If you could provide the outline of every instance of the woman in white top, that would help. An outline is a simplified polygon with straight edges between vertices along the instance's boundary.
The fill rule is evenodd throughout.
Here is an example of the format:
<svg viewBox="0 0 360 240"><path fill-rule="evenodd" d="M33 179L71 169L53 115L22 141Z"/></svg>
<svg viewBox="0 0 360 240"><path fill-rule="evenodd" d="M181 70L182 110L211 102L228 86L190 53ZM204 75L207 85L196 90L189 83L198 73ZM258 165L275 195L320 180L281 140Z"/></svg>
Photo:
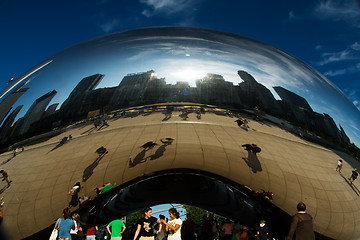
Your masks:
<svg viewBox="0 0 360 240"><path fill-rule="evenodd" d="M78 213L74 213L72 216L72 218L74 222L75 228L70 230L71 239L74 240L82 239L78 236L79 227L80 223L79 218L80 220L80 215Z"/></svg>
<svg viewBox="0 0 360 240"><path fill-rule="evenodd" d="M169 215L171 219L171 220L167 222L164 220L162 220L160 221L166 225L166 231L169 231L168 238L168 240L181 240L181 231L182 221L179 217L179 214L175 208L171 208L170 210L169 208Z"/></svg>

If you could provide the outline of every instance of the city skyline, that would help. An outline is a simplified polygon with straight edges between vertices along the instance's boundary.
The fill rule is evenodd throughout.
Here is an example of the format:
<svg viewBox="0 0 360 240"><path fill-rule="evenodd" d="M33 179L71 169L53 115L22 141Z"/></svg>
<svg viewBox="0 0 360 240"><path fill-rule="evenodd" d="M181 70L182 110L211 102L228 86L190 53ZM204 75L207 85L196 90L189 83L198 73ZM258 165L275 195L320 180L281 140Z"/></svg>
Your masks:
<svg viewBox="0 0 360 240"><path fill-rule="evenodd" d="M331 116L314 112L306 99L282 87L273 86L275 90L281 97L281 101L275 99L272 93L264 86L258 83L251 74L239 70L238 75L244 81L236 86L231 82L226 81L221 75L208 73L204 78L196 80L196 86L192 87L185 81L170 84L166 83L166 78L158 78L154 70L140 73L130 73L123 77L118 86L107 88L96 88L101 82L105 75L97 74L83 78L76 86L63 103L55 103L47 107L53 97L58 93L55 89L36 100L26 114L15 122L15 117L22 107L16 109L6 120L6 125L1 132L2 136L9 131L9 119L15 123L12 132L16 135L26 134L32 123L36 123L39 129L44 125L41 120L46 117L51 119L49 131L53 128L55 123L72 121L80 117L84 119L90 112L105 109L109 110L143 105L169 102L173 103L192 102L198 104L209 104L216 105L237 111L248 109L258 108L271 115L293 122L297 126L304 126L313 131L318 131L325 134L333 139L333 141L346 146L350 144L349 139L341 126L337 126ZM33 135L38 133L32 128ZM57 112L56 117L51 116ZM56 110L57 106L61 107Z"/></svg>

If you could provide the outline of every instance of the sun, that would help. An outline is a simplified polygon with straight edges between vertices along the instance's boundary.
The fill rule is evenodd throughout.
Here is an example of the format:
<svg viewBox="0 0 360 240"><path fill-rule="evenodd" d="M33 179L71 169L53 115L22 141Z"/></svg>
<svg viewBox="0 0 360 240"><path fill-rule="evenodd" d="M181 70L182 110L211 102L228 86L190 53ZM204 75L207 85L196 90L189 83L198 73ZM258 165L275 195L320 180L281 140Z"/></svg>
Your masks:
<svg viewBox="0 0 360 240"><path fill-rule="evenodd" d="M189 67L185 67L187 68L180 68L176 70L171 73L171 78L172 78L177 81L186 81L190 83L194 83L197 80L202 78L206 76L207 73L204 71Z"/></svg>

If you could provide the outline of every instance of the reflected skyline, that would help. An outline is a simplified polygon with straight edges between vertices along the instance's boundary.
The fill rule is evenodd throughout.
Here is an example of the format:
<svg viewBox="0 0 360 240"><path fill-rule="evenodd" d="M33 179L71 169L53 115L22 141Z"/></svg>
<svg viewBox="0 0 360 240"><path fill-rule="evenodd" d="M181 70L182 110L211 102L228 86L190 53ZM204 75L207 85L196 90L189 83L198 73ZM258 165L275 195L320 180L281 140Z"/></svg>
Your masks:
<svg viewBox="0 0 360 240"><path fill-rule="evenodd" d="M249 73L261 84L268 88L277 100L281 99L272 87L279 86L289 90L306 99L315 112L329 114L335 121L337 125L341 125L352 141L359 145L360 141L360 132L356 124L360 119L360 113L356 108L337 87L317 71L300 60L272 46L250 39L233 34L203 29L174 27L170 28L162 28L140 29L106 35L74 46L64 50L50 57L53 62L35 73L34 79L25 85L29 90L18 101L13 107L24 105L18 114L19 118L24 115L34 100L40 96L55 89L58 93L53 98L49 104L59 103L59 108L80 80L87 76L99 73L105 75L104 79L98 84L97 89L114 87L118 85L122 78L130 73L146 72L150 69L154 69L160 78L164 78L168 84L175 84L180 81L187 81L192 88L196 85L196 81L209 73L221 75L227 81L237 85L242 82L237 73L238 69Z"/></svg>
<svg viewBox="0 0 360 240"><path fill-rule="evenodd" d="M123 108L134 107L140 112L150 108L153 104L160 106L165 103L173 105L184 105L189 102L199 106L222 107L233 113L252 111L257 118L261 118L266 115L273 116L291 123L294 127L299 127L326 138L330 138L331 142L346 147L350 145L350 140L341 126L337 127L332 117L325 113L321 114L313 111L306 99L282 87L274 86L273 89L281 96L281 100L277 100L268 88L261 84L249 73L239 70L238 75L242 82L237 85L225 80L221 75L208 73L205 77L196 81L196 86L192 87L188 82L183 81L172 84L167 83L165 78L158 78L155 71L151 70L146 72L127 74L120 82L118 86L109 88L96 88L104 78L104 74L97 74L83 78L72 91L57 111L55 110L59 103L52 104L48 107L50 101L57 94L56 90L51 91L37 99L23 117L19 118L12 128L11 133L4 138L17 139L49 132L56 127L64 127L77 121L81 121L91 116L104 115L120 111L124 112ZM9 118L13 121L19 110L12 117L6 118L6 128L0 129L3 136L8 132L11 124ZM328 145L325 140L322 144Z"/></svg>

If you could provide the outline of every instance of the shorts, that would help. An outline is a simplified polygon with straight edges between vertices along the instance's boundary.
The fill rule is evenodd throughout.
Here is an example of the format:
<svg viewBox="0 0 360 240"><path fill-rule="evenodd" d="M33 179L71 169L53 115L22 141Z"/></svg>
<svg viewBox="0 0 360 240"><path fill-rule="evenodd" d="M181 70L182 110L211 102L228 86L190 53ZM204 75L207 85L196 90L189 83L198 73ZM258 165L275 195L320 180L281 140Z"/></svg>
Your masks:
<svg viewBox="0 0 360 240"><path fill-rule="evenodd" d="M139 240L153 240L156 238L153 236L141 236Z"/></svg>

